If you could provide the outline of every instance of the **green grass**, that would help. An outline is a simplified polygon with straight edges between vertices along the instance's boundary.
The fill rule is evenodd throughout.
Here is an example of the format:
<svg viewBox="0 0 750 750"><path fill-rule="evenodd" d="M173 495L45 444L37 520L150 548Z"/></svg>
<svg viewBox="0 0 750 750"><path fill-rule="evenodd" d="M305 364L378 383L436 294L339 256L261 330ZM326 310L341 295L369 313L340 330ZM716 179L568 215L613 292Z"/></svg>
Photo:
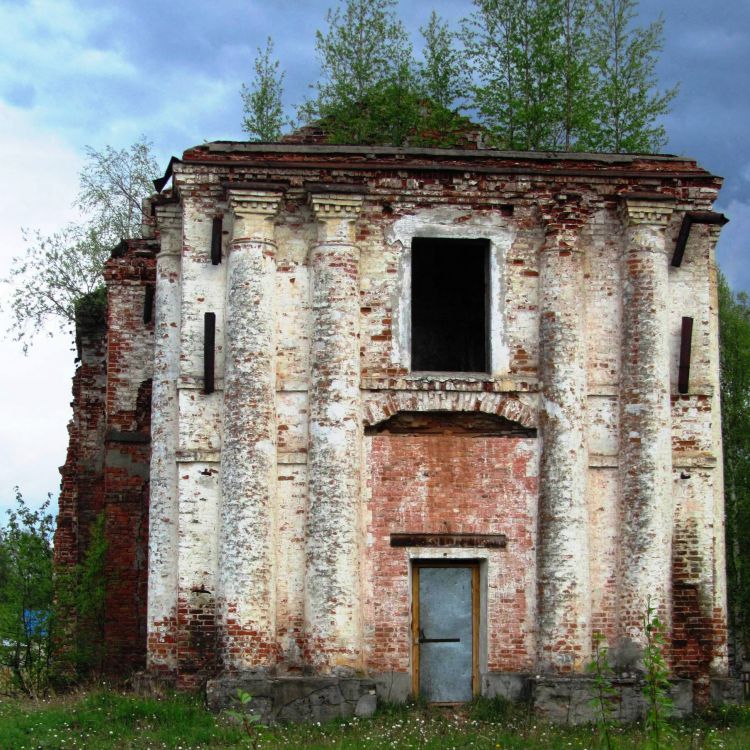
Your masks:
<svg viewBox="0 0 750 750"><path fill-rule="evenodd" d="M478 750L596 750L600 745L595 727L556 727L541 721L522 708L499 701L481 701L461 711L399 706L384 706L374 719L341 721L325 725L256 728L249 736L225 716L216 716L205 710L197 698L180 695L161 699L107 691L58 697L39 703L0 701L0 750L62 750L66 748L184 750L196 748L310 749L361 750L443 750L467 748ZM676 750L747 750L750 746L750 708L721 710L671 726L674 737L665 747ZM639 726L616 729L613 746L619 750L635 750L646 747L645 738Z"/></svg>

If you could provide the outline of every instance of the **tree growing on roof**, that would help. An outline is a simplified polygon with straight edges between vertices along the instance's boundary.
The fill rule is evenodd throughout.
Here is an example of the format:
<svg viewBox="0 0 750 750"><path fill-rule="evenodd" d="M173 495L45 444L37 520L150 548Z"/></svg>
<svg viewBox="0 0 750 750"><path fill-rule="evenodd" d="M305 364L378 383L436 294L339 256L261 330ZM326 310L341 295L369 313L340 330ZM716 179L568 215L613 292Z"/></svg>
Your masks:
<svg viewBox="0 0 750 750"><path fill-rule="evenodd" d="M456 35L434 10L427 25L420 28L424 43L422 61L417 63L417 79L421 101L419 130L417 138L428 144L453 145L450 141L451 133L460 131L463 118L459 114L461 103L465 101L466 77L466 69L456 44Z"/></svg>
<svg viewBox="0 0 750 750"><path fill-rule="evenodd" d="M316 47L320 62L320 79L313 85L315 96L300 106L298 112L304 122L319 120L326 124L330 140L335 143L352 143L401 142L404 133L413 128L419 111L413 66L411 44L402 22L396 17L396 0L349 0L344 4L326 12L327 31L316 31Z"/></svg>
<svg viewBox="0 0 750 750"><path fill-rule="evenodd" d="M102 267L113 247L122 239L139 235L142 219L142 199L153 192L152 179L160 172L148 141L142 137L126 149L115 149L108 145L102 150L86 147L86 161L79 175L79 191L74 204L80 209L84 217L81 222L72 223L47 236L36 230L24 230L26 253L12 259L9 275L3 281L11 287L10 299L7 305L12 320L7 333L11 338L21 343L25 352L37 334L45 331L52 336L55 329L64 330L75 322L76 302L89 297L102 286Z"/></svg>
<svg viewBox="0 0 750 750"><path fill-rule="evenodd" d="M285 122L282 103L284 72L279 69L279 61L273 57L273 40L268 36L265 49L258 48L254 64L255 74L251 86L242 85L241 94L244 109L243 130L249 134L253 140L268 142L276 141L280 138Z"/></svg>
<svg viewBox="0 0 750 750"><path fill-rule="evenodd" d="M657 151L664 145L665 133L658 119L667 112L677 89L659 92L654 69L662 46L663 23L661 19L644 28L634 24L638 0L474 0L475 12L463 22L462 40L474 72L471 94L474 107L501 147L525 150Z"/></svg>
<svg viewBox="0 0 750 750"><path fill-rule="evenodd" d="M454 131L461 121L458 113L465 108L499 148L525 150L656 151L664 145L664 130L659 120L668 110L677 88L659 91L654 69L662 46L663 24L660 20L644 28L634 23L638 0L474 0L474 12L461 22L460 51L452 44L456 34L433 13L428 25L421 29L424 39L424 63L414 62L410 41L397 15L395 0L344 0L326 15L328 30L316 32L321 69L315 96L298 108L302 122L320 121L333 143L377 143L395 145L455 145Z"/></svg>
<svg viewBox="0 0 750 750"><path fill-rule="evenodd" d="M666 141L665 129L658 119L667 112L678 90L677 86L662 92L658 90L655 68L662 45L664 23L662 17L645 28L633 25L638 0L594 0L590 19L591 61L595 75L595 104L594 115L582 144L586 147L617 152L653 152L663 148Z"/></svg>

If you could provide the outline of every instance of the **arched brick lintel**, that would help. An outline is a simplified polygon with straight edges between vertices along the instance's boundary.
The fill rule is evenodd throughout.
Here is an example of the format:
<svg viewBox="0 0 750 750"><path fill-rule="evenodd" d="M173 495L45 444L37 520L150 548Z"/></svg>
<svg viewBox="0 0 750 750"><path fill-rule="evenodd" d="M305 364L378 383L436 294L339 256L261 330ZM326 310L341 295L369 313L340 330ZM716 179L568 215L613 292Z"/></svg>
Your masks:
<svg viewBox="0 0 750 750"><path fill-rule="evenodd" d="M364 425L369 427L380 423L400 412L480 412L499 416L530 429L537 429L537 413L518 399L504 394L490 393L432 391L403 391L386 394L372 393L365 396L364 413Z"/></svg>

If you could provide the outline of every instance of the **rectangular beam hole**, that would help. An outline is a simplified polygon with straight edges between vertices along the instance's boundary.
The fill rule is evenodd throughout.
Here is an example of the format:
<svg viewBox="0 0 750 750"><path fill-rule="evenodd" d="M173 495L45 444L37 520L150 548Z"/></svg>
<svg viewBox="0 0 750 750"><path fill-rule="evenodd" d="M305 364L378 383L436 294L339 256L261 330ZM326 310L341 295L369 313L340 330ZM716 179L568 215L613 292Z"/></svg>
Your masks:
<svg viewBox="0 0 750 750"><path fill-rule="evenodd" d="M691 352L693 321L693 317L682 317L681 339L678 380L678 392L686 395L689 391L689 380L691 357Z"/></svg>
<svg viewBox="0 0 750 750"><path fill-rule="evenodd" d="M212 265L217 265L221 263L222 255L222 240L223 218L222 216L218 216L213 219L212 228L211 257Z"/></svg>
<svg viewBox="0 0 750 750"><path fill-rule="evenodd" d="M204 393L209 394L213 393L215 389L215 336L216 314L212 312L208 312L204 314Z"/></svg>
<svg viewBox="0 0 750 750"><path fill-rule="evenodd" d="M153 285L148 284L145 288L143 315L143 320L144 324L148 324L152 321L153 317L154 289Z"/></svg>

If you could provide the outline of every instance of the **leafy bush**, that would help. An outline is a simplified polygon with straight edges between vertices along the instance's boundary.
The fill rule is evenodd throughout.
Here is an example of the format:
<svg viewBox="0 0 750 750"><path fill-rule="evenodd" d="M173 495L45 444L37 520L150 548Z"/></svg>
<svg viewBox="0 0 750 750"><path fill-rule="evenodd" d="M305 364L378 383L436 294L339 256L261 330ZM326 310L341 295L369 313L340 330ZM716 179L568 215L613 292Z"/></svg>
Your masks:
<svg viewBox="0 0 750 750"><path fill-rule="evenodd" d="M85 559L80 565L54 569L52 543L54 521L49 509L49 498L36 512L29 508L16 487L16 509L8 511L7 525L0 527L0 691L6 694L20 693L36 699L45 696L53 684L66 684L99 671L104 653L102 631L104 616L106 541L104 535L104 518L101 514L92 526L90 541Z"/></svg>
<svg viewBox="0 0 750 750"><path fill-rule="evenodd" d="M53 600L52 549L53 517L48 512L49 498L38 511L32 511L25 503L20 492L16 487L16 509L8 511L8 522L0 530L0 666L3 671L3 692L19 691L32 697L43 695L48 689L52 651L51 646L53 635Z"/></svg>
<svg viewBox="0 0 750 750"><path fill-rule="evenodd" d="M83 563L65 568L58 568L55 572L55 612L58 624L57 637L53 645L57 680L68 681L100 672L104 655L104 643L103 632L106 586L106 573L105 568L107 544L104 531L104 516L100 513L91 527L90 539Z"/></svg>

